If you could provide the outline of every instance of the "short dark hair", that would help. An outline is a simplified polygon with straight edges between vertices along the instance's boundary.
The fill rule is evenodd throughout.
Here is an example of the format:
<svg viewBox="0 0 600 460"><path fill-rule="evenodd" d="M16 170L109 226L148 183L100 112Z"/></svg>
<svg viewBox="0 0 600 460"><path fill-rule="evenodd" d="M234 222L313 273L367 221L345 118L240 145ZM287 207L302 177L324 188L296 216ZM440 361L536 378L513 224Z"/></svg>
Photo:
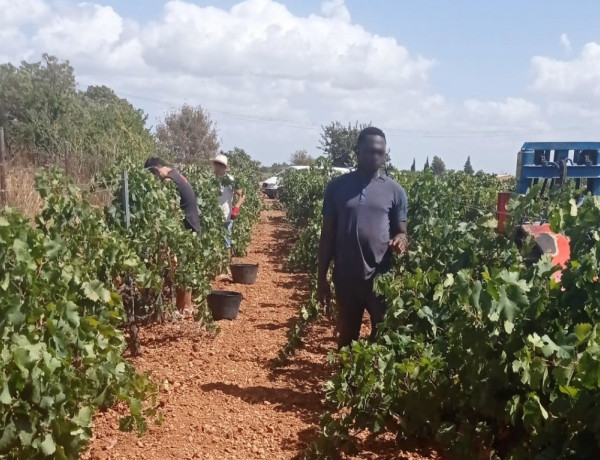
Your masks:
<svg viewBox="0 0 600 460"><path fill-rule="evenodd" d="M144 167L146 169L153 169L162 167L166 166L165 162L161 159L157 157L151 157L146 160Z"/></svg>
<svg viewBox="0 0 600 460"><path fill-rule="evenodd" d="M386 139L384 132L380 129L376 127L372 126L369 127L365 128L359 133L359 134L357 142L357 145L361 145L361 143L365 140L367 136L372 135L380 136L384 138L385 141Z"/></svg>

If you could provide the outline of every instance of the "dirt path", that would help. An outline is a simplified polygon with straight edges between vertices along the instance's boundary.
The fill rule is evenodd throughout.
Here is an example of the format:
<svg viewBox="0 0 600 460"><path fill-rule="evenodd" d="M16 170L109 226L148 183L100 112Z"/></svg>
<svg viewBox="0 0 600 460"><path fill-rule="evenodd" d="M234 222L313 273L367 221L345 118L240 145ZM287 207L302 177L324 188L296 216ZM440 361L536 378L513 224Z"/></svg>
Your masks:
<svg viewBox="0 0 600 460"><path fill-rule="evenodd" d="M274 370L270 363L286 340L285 335L305 294L306 280L304 276L284 272L282 265L293 237L280 211L266 211L256 229L248 257L243 260L260 263L259 280L253 286L229 285L225 282L215 283L214 287L234 289L243 293L244 299L237 321L219 321L220 333L212 338L190 322L179 322L153 326L142 330L143 356L133 360L137 371L150 371L155 381L161 382L160 398L164 420L163 426L150 426L147 434L141 438L118 431L119 412L109 410L95 418L95 436L87 458L168 459L200 458L205 459L251 459L255 458L292 459L314 435L322 405L321 383L327 378L326 354L333 345L331 333L317 345L304 350L285 368Z"/></svg>
<svg viewBox="0 0 600 460"><path fill-rule="evenodd" d="M294 237L280 211L265 211L256 227L248 256L243 260L260 264L258 282L253 286L233 285L223 282L215 282L213 288L238 290L245 296L237 320L219 322L220 333L212 337L191 321L172 322L141 329L143 356L132 360L138 371L151 373L154 380L160 383L159 399L164 420L161 426L150 425L147 433L142 438L118 430L119 411L112 408L94 418L94 438L84 459L240 459L293 459L315 438L319 417L323 411L322 384L330 376L331 370L326 361L327 353L334 348L333 327L326 319L312 327L303 347L285 367L275 369L270 363L286 340L286 333L296 316L297 309L306 296L307 280L305 276L287 273L282 266ZM391 436L372 438L362 438L360 455L346 459L418 459L439 458L434 455L424 457L397 449Z"/></svg>

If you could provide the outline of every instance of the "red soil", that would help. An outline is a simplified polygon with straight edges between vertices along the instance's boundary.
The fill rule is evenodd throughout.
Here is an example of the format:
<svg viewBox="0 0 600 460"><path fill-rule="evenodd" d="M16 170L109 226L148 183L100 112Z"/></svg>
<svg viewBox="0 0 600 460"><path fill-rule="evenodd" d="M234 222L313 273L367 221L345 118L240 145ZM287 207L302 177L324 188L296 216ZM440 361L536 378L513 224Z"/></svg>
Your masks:
<svg viewBox="0 0 600 460"><path fill-rule="evenodd" d="M149 430L143 437L118 431L118 420L125 412L119 408L109 409L94 418L94 437L84 459L295 459L317 435L319 417L324 410L322 386L331 374L331 369L326 362L327 353L335 348L332 325L326 319L312 327L303 347L284 367L274 368L271 362L286 341L286 332L294 321L298 307L306 296L307 280L305 276L286 272L282 266L294 235L279 211L265 211L257 225L246 261L260 264L258 282L249 286L215 282L213 288L240 291L244 297L239 316L235 321L219 321L220 333L209 335L198 325L190 321L178 321L146 327L141 330L142 356L131 360L139 372L151 372L153 380L160 383L159 399L164 420L160 427L149 421ZM388 438L381 436L375 439L364 439L360 444L363 453L354 459L394 458L420 460L439 458L434 453L425 457L402 451Z"/></svg>

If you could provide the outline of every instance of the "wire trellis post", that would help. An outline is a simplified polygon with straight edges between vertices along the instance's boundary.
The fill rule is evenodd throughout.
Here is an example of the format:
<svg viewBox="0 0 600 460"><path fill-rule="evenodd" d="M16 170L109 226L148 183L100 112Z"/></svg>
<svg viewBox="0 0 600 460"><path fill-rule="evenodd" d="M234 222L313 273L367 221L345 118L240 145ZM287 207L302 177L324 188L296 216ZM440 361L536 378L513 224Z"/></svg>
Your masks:
<svg viewBox="0 0 600 460"><path fill-rule="evenodd" d="M128 230L130 227L130 210L129 201L128 178L128 174L125 169L122 174L122 179L123 201L123 210L125 217L125 225Z"/></svg>
<svg viewBox="0 0 600 460"><path fill-rule="evenodd" d="M7 205L7 189L6 166L6 156L4 134L4 128L0 126L0 203L3 210Z"/></svg>

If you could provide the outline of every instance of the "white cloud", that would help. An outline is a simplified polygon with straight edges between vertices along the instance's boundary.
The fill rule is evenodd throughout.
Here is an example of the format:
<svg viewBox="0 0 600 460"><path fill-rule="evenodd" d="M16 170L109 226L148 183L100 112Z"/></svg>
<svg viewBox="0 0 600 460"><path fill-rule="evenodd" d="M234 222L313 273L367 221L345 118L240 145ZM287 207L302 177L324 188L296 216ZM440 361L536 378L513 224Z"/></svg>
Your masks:
<svg viewBox="0 0 600 460"><path fill-rule="evenodd" d="M22 29L23 26L39 24L48 14L50 10L49 6L42 0L22 0L18 1L10 0L0 0L0 58L1 62L13 61L18 58L26 57L30 51L28 37ZM16 54L13 53L18 50Z"/></svg>
<svg viewBox="0 0 600 460"><path fill-rule="evenodd" d="M87 56L92 59L96 57L105 57L113 53L119 45L120 37L123 30L123 19L110 7L82 3L75 8L70 9L59 15L54 15L36 31L32 40L38 49L46 48L59 55L80 57Z"/></svg>
<svg viewBox="0 0 600 460"><path fill-rule="evenodd" d="M143 29L144 59L157 68L189 73L200 77L233 77L237 76L294 80L329 81L336 87L358 89L375 85L406 86L425 82L432 62L426 59L412 56L393 39L373 35L356 25L335 23L335 19L313 16L306 18L294 16L281 4L268 0L247 0L235 6L228 12L212 8L203 8L190 3L175 1L167 3L162 20ZM385 66L389 67L387 73L379 70Z"/></svg>
<svg viewBox="0 0 600 460"><path fill-rule="evenodd" d="M547 102L549 115L571 117L571 124L575 124L579 118L583 126L590 125L597 128L596 123L600 121L600 44L593 42L585 44L578 56L569 60L560 60L540 56L532 58L533 78L531 88L534 94Z"/></svg>
<svg viewBox="0 0 600 460"><path fill-rule="evenodd" d="M350 22L351 20L350 12L346 6L344 0L332 0L328 1L324 1L321 6L321 10L322 14L326 17L335 19L339 20L343 22Z"/></svg>
<svg viewBox="0 0 600 460"><path fill-rule="evenodd" d="M264 162L281 161L299 147L316 154L320 124L330 121L370 121L388 130L393 159L401 166L409 166L413 158L442 153L448 166L461 167L469 151L506 152L509 157L494 159L478 166L476 154L471 156L476 168L504 169L515 161L514 152L531 132L552 127L600 107L600 45L590 42L576 59L562 61L540 56L532 60L533 78L529 94L492 101L473 99L453 101L430 86L430 75L435 69L435 58L416 55L392 37L377 35L354 23L344 0L323 1L319 15L297 16L275 0L243 0L228 10L212 7L202 7L190 1L169 0L157 20L140 23L120 16L112 7L67 0L0 0L0 59L16 63L22 59L37 60L44 51L70 61L81 84L106 84L149 112L151 124L166 111L185 102L207 106L218 123L225 148L242 145ZM520 134L492 143L487 135L490 130L517 130ZM569 38L563 33L563 44Z"/></svg>
<svg viewBox="0 0 600 460"><path fill-rule="evenodd" d="M591 41L584 46L579 56L570 60L558 60L548 57L537 56L532 59L532 63L534 75L532 87L536 90L567 95L572 95L578 92L584 92L596 96L600 96L600 44Z"/></svg>
<svg viewBox="0 0 600 460"><path fill-rule="evenodd" d="M503 101L483 101L471 99L465 101L464 106L469 115L477 118L491 128L490 123L507 127L512 127L525 124L525 126L533 127L533 125L538 124L540 119L541 113L540 107L531 102L521 98L512 98L510 97Z"/></svg>
<svg viewBox="0 0 600 460"><path fill-rule="evenodd" d="M38 23L49 11L49 6L42 0L20 0L16 1L12 0L0 0L0 10L2 13L0 16L0 24L3 28L19 26L28 23Z"/></svg>
<svg viewBox="0 0 600 460"><path fill-rule="evenodd" d="M561 44L567 53L570 53L572 50L572 48L570 40L567 34L566 33L562 33L560 39Z"/></svg>
<svg viewBox="0 0 600 460"><path fill-rule="evenodd" d="M289 139L316 144L318 124L334 118L408 124L424 119L422 110L444 99L429 90L428 80L434 61L411 53L393 38L372 34L359 25L351 23L349 11L341 0L324 2L321 15L295 16L283 5L271 0L245 0L226 10L176 0L167 2L159 19L154 22L134 23L123 18L110 7L86 3L42 3L35 3L46 11L44 21L36 25L26 41L10 49L12 60L35 59L45 51L71 61L82 84L105 83L124 93L167 101L163 104L141 99L133 102L153 109L153 119L162 111L185 100L206 105L219 119L225 144L234 132L240 145L259 137L264 146L264 130L256 130L262 126L221 113L226 112L297 121L306 129L299 130L286 126L298 124L283 122L281 129L267 125L266 131L281 133L291 152L295 149Z"/></svg>

